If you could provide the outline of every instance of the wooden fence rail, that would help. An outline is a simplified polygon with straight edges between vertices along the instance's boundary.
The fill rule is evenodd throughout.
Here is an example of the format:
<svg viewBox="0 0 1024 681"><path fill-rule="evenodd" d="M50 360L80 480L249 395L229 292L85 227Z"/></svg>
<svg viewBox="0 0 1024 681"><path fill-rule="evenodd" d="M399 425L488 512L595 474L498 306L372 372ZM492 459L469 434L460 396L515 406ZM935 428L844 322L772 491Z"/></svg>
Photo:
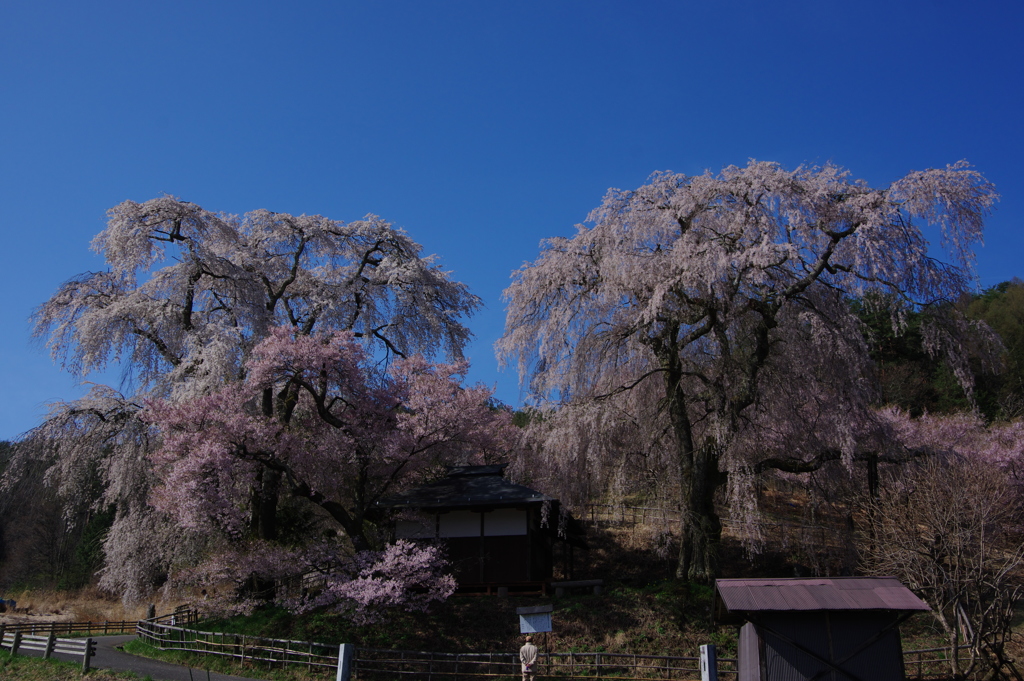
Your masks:
<svg viewBox="0 0 1024 681"><path fill-rule="evenodd" d="M906 676L908 680L946 679L950 678L951 647L938 647L904 651L904 661ZM960 646L959 651L970 651L969 646Z"/></svg>
<svg viewBox="0 0 1024 681"><path fill-rule="evenodd" d="M33 622L0 624L0 629L9 633L19 633L35 635L40 634L64 634L68 636L109 635L135 632L138 621L76 622Z"/></svg>
<svg viewBox="0 0 1024 681"><path fill-rule="evenodd" d="M234 658L258 666L274 667L297 666L329 676L337 670L339 646L335 644L277 639L192 629L170 623L172 615L137 622L137 633L142 640L161 650L179 650L200 654ZM405 679L409 681L459 681L463 679L519 679L518 655L512 652L492 653L445 653L356 647L353 662L353 678L362 681ZM569 680L578 679L612 678L627 681L691 680L700 678L698 657L639 655L621 653L593 653L553 652L539 654L540 673L543 677ZM924 680L948 677L948 647L903 651L907 678ZM719 677L726 679L737 679L737 660L719 657ZM181 623L183 614L177 613L173 620Z"/></svg>
<svg viewBox="0 0 1024 681"><path fill-rule="evenodd" d="M395 678L423 679L427 681L440 681L470 678L519 679L520 669L517 653L438 653L357 648L354 666L356 678L360 681ZM618 653L567 653L541 653L538 658L538 673L545 678L572 679L614 678L626 681L662 681L666 679L682 680L700 678L699 657L637 655ZM736 660L727 658L719 658L719 676L736 678Z"/></svg>
<svg viewBox="0 0 1024 681"><path fill-rule="evenodd" d="M602 504L590 503L583 506L581 519L595 525L616 526L626 526L650 524L666 524L673 528L680 522L681 514L679 508L669 507L648 507L617 504ZM792 535L809 532L834 533L834 526L803 522L766 515L761 524L762 531L768 533L787 532ZM723 527L737 532L742 530L741 524L724 516L721 520ZM786 543L785 535L781 542Z"/></svg>
<svg viewBox="0 0 1024 681"><path fill-rule="evenodd" d="M157 619L139 621L136 630L140 639L160 650L178 650L200 654L233 658L256 665L265 665L269 668L291 665L300 665L311 671L316 669L335 670L338 662L338 645L313 642L276 639L220 632L210 632L191 629L167 623L169 615Z"/></svg>

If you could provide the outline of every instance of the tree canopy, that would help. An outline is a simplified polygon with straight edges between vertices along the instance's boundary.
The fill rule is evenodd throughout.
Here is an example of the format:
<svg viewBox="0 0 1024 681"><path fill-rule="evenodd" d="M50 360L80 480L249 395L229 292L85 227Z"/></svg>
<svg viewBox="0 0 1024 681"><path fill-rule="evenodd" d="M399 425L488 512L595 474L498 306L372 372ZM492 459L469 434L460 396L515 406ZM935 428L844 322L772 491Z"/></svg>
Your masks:
<svg viewBox="0 0 1024 681"><path fill-rule="evenodd" d="M127 201L109 210L107 227L93 241L92 248L103 256L109 269L74 276L34 313L35 332L65 369L81 377L114 363L124 371L121 390L97 384L84 399L55 405L46 421L23 438L8 469L7 484L41 460L69 508L115 506L117 514L104 545L106 563L101 584L132 601L166 578L170 567L193 565L209 550L201 534L179 531L170 512L157 511L150 503L154 485L168 486L172 452L203 466L200 450L184 451L185 426L174 420L190 409L222 407L236 412L205 413L212 438L234 420L261 419L280 436L299 437L296 419L317 414L336 431L345 397L364 390L353 408L361 409L378 397L379 427L427 419L433 405L416 405L421 386L435 379L469 401L487 397L456 386L465 366L458 363L470 334L462 321L479 306L479 299L451 277L403 231L374 215L347 224L321 216L293 215L260 210L238 216L211 212L193 203L167 196L140 203ZM299 475L284 443L266 444L245 451L260 452L236 466L236 496L225 495L221 501L247 513L249 538L267 540L277 535L277 516L287 510L281 497L318 484ZM332 375L330 404L313 404L324 395L315 379L304 380L297 364L282 366L256 356L257 348L301 347L329 354L334 338L346 349L348 376ZM373 459L398 438L375 432L381 441L368 450L366 429L360 456ZM154 469L152 457L163 441L157 423L177 433L165 446L161 470ZM457 363L444 368L421 358L439 355ZM366 539L355 521L346 527L357 543ZM210 489L193 488L195 504L211 497ZM371 477L382 469L367 464L361 474ZM412 425L402 431L406 443L415 437ZM321 496L345 493L320 487ZM351 447L335 454L350 456ZM399 373L386 374L392 364Z"/></svg>
<svg viewBox="0 0 1024 681"><path fill-rule="evenodd" d="M736 498L744 497L743 481L760 465L803 470L826 454L851 461L862 452L886 447L883 426L870 414L877 388L861 322L851 308L850 297L868 299L886 312L894 329L903 331L908 310L933 312L920 329L926 351L943 354L968 391L972 372L957 340L972 328L949 304L973 285L973 246L981 241L984 218L997 198L992 184L965 163L912 173L881 189L850 179L848 172L834 165L786 170L776 164L752 161L747 166L694 176L658 172L636 191L611 190L573 237L546 240L539 258L516 272L509 290L506 331L497 348L504 362L515 364L539 404L559 408L540 424L545 455L565 470L608 465L618 442L629 441L631 449L664 455L678 476L683 520L678 575L699 581L713 578L721 526L713 506L715 491L727 483ZM936 228L948 261L935 260L924 228ZM586 480L578 472L561 480Z"/></svg>

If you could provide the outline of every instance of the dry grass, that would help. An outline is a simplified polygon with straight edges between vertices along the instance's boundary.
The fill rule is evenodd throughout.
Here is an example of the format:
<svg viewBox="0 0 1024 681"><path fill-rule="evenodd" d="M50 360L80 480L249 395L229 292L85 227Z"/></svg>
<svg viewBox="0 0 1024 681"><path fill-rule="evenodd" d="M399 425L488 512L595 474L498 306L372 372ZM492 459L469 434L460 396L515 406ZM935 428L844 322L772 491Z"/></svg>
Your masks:
<svg viewBox="0 0 1024 681"><path fill-rule="evenodd" d="M4 598L16 600L17 608L15 612L8 611L0 614L0 622L13 623L32 621L43 622L77 622L130 621L144 618L148 607L145 603L130 607L125 607L121 600L110 596L93 587L87 587L77 591L60 591L45 589L31 589L5 593ZM172 611L180 602L156 600L157 612L161 614Z"/></svg>

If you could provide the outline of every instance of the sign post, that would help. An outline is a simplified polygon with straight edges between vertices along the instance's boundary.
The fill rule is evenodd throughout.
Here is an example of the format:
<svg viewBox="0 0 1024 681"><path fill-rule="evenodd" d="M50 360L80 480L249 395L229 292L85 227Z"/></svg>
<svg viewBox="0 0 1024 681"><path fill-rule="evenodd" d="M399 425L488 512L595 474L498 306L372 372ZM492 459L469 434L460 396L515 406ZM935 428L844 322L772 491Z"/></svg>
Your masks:
<svg viewBox="0 0 1024 681"><path fill-rule="evenodd" d="M517 608L517 615L519 615L520 625L520 632L524 634L544 633L544 651L546 656L548 652L547 645L547 632L552 631L551 614L553 611L553 605L549 605L525 607Z"/></svg>
<svg viewBox="0 0 1024 681"><path fill-rule="evenodd" d="M553 605L542 605L544 606L521 607L516 611L520 621L520 632L524 634L541 633L552 631L551 618L551 614L553 611Z"/></svg>
<svg viewBox="0 0 1024 681"><path fill-rule="evenodd" d="M352 661L354 650L354 644L340 644L339 649L339 654L336 681L350 681Z"/></svg>
<svg viewBox="0 0 1024 681"><path fill-rule="evenodd" d="M700 645L700 663L701 681L718 681L717 660L716 648L714 644Z"/></svg>

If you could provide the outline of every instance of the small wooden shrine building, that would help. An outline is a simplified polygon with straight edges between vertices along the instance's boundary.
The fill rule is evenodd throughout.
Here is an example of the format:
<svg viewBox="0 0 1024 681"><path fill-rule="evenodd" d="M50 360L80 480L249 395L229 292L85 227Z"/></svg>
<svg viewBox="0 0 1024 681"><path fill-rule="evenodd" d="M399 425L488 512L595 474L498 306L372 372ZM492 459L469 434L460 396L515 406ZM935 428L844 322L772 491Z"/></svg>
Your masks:
<svg viewBox="0 0 1024 681"><path fill-rule="evenodd" d="M894 577L865 578L840 577L823 579L721 579L716 581L715 618L720 623L741 623L738 657L738 681L904 681L905 675L899 625L913 614L931 609Z"/></svg>
<svg viewBox="0 0 1024 681"><path fill-rule="evenodd" d="M403 511L395 525L395 539L441 540L445 542L460 590L491 589L497 587L507 587L513 590L540 589L552 578L556 552L561 554L567 574L571 580L573 547L586 548L584 530L579 522L561 510L558 500L532 489L506 480L503 474L507 464L482 466L451 466L446 477L378 502L380 507Z"/></svg>

